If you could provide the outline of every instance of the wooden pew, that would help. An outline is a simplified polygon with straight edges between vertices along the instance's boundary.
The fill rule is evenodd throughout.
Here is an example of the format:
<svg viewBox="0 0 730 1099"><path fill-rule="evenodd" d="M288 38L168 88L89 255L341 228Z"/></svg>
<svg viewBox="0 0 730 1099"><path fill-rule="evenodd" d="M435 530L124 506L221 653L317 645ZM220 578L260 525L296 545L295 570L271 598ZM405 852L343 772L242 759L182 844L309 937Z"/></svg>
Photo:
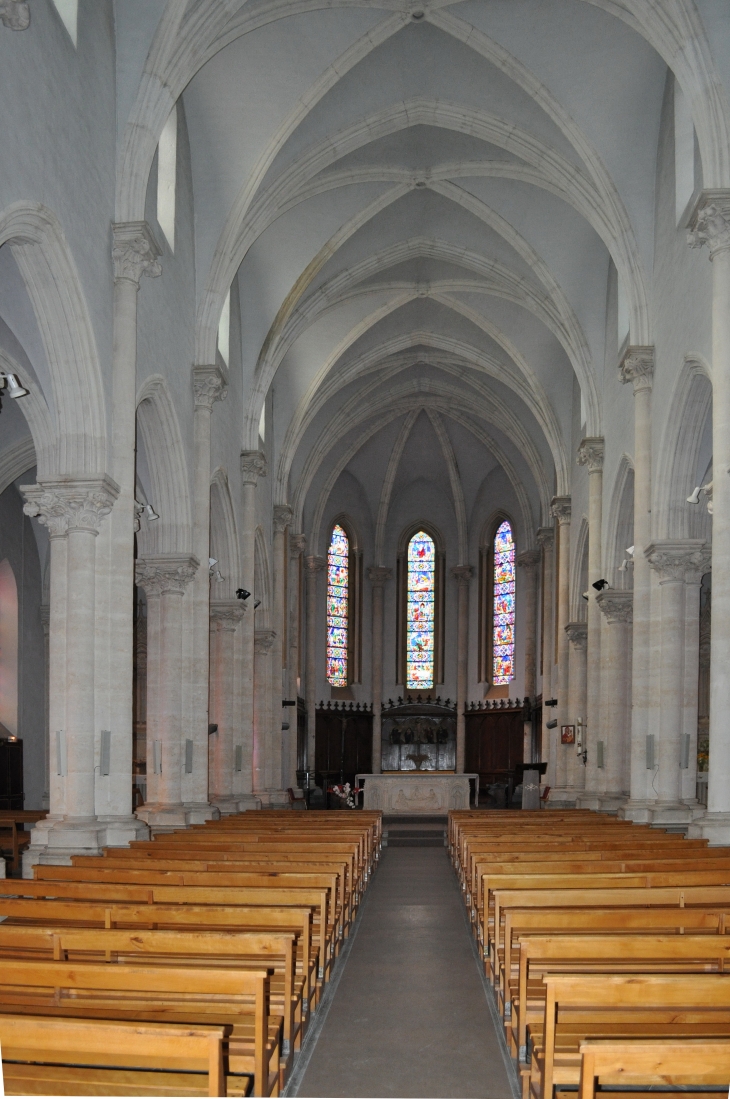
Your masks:
<svg viewBox="0 0 730 1099"><path fill-rule="evenodd" d="M116 965L4 959L0 971L0 1015L42 1015L121 1019L137 1023L164 1021L197 1025L207 1023L232 1027L225 1040L230 1074L253 1076L255 1096L278 1095L281 1018L268 1014L268 974L266 970L222 969L192 967Z"/></svg>
<svg viewBox="0 0 730 1099"><path fill-rule="evenodd" d="M678 1037L730 1037L730 979L722 975L593 975L549 974L545 977L546 993L544 1024L539 1043L535 1041L531 1061L530 1093L536 1099L552 1099L554 1085L578 1085L580 1073L580 1043L588 1037Z"/></svg>
<svg viewBox="0 0 730 1099"><path fill-rule="evenodd" d="M223 1046L226 1028L222 1026L184 1026L169 1024L156 1025L95 1020L0 1015L0 1046L7 1094L96 1095L196 1095L223 1096L227 1095L223 1056Z"/></svg>
<svg viewBox="0 0 730 1099"><path fill-rule="evenodd" d="M7 851L11 866L11 873L15 873L19 869L22 852L30 845L31 833L22 826L26 824L35 824L47 816L47 811L19 810L0 810L0 851Z"/></svg>
<svg viewBox="0 0 730 1099"><path fill-rule="evenodd" d="M659 1097L677 1096L676 1086L682 1087L681 1099L719 1099L717 1091L704 1092L700 1089L719 1085L724 1089L730 1080L730 1041L699 1039L652 1040L648 1039L620 1040L602 1039L586 1041L580 1044L581 1068L578 1099L596 1099L599 1083L602 1096L625 1096L627 1092L610 1089L631 1087L631 1099L644 1099L648 1096ZM638 1088L651 1088L650 1093L633 1090Z"/></svg>

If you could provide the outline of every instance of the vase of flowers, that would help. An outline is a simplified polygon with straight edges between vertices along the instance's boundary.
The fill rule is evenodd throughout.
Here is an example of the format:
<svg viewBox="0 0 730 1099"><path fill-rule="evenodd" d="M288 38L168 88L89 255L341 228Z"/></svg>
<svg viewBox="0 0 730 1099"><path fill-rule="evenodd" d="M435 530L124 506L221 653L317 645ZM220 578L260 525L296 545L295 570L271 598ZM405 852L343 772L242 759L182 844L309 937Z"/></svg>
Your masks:
<svg viewBox="0 0 730 1099"><path fill-rule="evenodd" d="M344 809L356 809L356 791L351 787L350 783L345 783L341 785L334 785L330 787L330 791L340 802L339 808Z"/></svg>

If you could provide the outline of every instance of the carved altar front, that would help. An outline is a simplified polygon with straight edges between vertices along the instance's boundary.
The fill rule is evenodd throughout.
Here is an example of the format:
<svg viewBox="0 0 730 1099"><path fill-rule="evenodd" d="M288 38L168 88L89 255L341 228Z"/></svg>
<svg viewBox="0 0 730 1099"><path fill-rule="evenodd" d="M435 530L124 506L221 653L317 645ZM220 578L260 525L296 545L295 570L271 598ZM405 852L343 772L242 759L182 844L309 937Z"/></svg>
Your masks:
<svg viewBox="0 0 730 1099"><path fill-rule="evenodd" d="M456 760L456 706L449 701L418 696L408 696L383 708L381 719L381 769L382 773L397 772L435 772L454 771Z"/></svg>
<svg viewBox="0 0 730 1099"><path fill-rule="evenodd" d="M387 815L446 815L451 810L469 809L470 789L470 780L478 779L477 775L436 772L416 772L412 770L399 773L356 775L357 786L364 786L364 798L363 809L368 810L380 810Z"/></svg>

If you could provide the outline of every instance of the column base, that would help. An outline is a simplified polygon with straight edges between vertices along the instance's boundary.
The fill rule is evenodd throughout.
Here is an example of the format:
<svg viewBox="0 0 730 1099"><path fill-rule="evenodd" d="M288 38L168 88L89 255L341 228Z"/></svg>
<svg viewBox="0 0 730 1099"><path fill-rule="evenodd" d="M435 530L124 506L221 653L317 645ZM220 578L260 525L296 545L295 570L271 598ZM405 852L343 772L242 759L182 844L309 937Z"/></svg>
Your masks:
<svg viewBox="0 0 730 1099"><path fill-rule="evenodd" d="M628 795L621 793L604 793L599 796L599 811L606 813L615 813L626 803Z"/></svg>
<svg viewBox="0 0 730 1099"><path fill-rule="evenodd" d="M618 810L617 814L620 819L629 820L635 823L646 823L650 825L656 802L645 800L634 800L628 799Z"/></svg>
<svg viewBox="0 0 730 1099"><path fill-rule="evenodd" d="M286 809L290 808L289 796L287 791L282 789L274 789L257 792L254 796L260 800L262 809Z"/></svg>
<svg viewBox="0 0 730 1099"><path fill-rule="evenodd" d="M181 803L174 804L154 803L147 803L137 809L135 815L141 820L148 825L153 832L168 832L187 827L188 822L186 816L186 807Z"/></svg>
<svg viewBox="0 0 730 1099"><path fill-rule="evenodd" d="M149 829L143 821L134 816L120 817L99 817L99 823L105 830L106 834L103 840L103 847L126 847L132 842L138 840L145 840L149 838Z"/></svg>
<svg viewBox="0 0 730 1099"><path fill-rule="evenodd" d="M221 816L234 814L238 812L238 800L235 795L218 797L214 796L211 801L211 807L218 809Z"/></svg>
<svg viewBox="0 0 730 1099"><path fill-rule="evenodd" d="M708 812L703 809L701 815L694 813L694 819L688 828L687 833L688 838L703 838L708 840L710 846L717 846L730 844L730 813Z"/></svg>
<svg viewBox="0 0 730 1099"><path fill-rule="evenodd" d="M688 825L692 822L693 816L693 812L692 808L679 802L667 803L656 802L652 815L651 824L656 827L664 825L668 826L683 825Z"/></svg>
<svg viewBox="0 0 730 1099"><path fill-rule="evenodd" d="M220 819L221 814L219 809L214 804L207 803L185 803L186 825L201 824L211 820L216 820Z"/></svg>
<svg viewBox="0 0 730 1099"><path fill-rule="evenodd" d="M582 791L577 796L575 802L575 808L596 811L600 811L601 807L601 796L599 793L590 791Z"/></svg>
<svg viewBox="0 0 730 1099"><path fill-rule="evenodd" d="M237 807L239 812L259 810L261 809L261 802L259 798L252 795L249 795L238 798Z"/></svg>
<svg viewBox="0 0 730 1099"><path fill-rule="evenodd" d="M549 809L575 808L576 800L580 792L574 787L553 787L550 791L549 798L545 807Z"/></svg>
<svg viewBox="0 0 730 1099"><path fill-rule="evenodd" d="M24 878L32 878L34 865L71 865L71 856L76 855L100 855L106 834L105 828L96 817L84 818L56 817L49 823L48 817L42 823L47 827L39 828L37 824L32 833L30 845L22 855L22 872Z"/></svg>

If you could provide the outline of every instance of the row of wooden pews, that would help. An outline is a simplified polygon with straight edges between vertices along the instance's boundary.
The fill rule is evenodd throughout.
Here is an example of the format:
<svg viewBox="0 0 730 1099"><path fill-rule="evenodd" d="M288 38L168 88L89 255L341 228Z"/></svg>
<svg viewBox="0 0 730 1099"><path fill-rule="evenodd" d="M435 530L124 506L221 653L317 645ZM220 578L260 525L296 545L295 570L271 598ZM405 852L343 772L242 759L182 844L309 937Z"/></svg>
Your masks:
<svg viewBox="0 0 730 1099"><path fill-rule="evenodd" d="M71 866L36 866L34 880L0 879L0 1040L6 1091L11 1094L104 1095L240 1095L273 1096L280 1094L379 858L382 836L381 813L263 812L241 814L106 851L99 857L73 857Z"/></svg>
<svg viewBox="0 0 730 1099"><path fill-rule="evenodd" d="M715 1098L730 1085L730 856L730 848L709 848L705 840L695 840L588 811L451 812L447 839L474 936L503 1022L507 1044L521 1078L523 1099L592 1099L596 1096L639 1099L677 1093Z"/></svg>

